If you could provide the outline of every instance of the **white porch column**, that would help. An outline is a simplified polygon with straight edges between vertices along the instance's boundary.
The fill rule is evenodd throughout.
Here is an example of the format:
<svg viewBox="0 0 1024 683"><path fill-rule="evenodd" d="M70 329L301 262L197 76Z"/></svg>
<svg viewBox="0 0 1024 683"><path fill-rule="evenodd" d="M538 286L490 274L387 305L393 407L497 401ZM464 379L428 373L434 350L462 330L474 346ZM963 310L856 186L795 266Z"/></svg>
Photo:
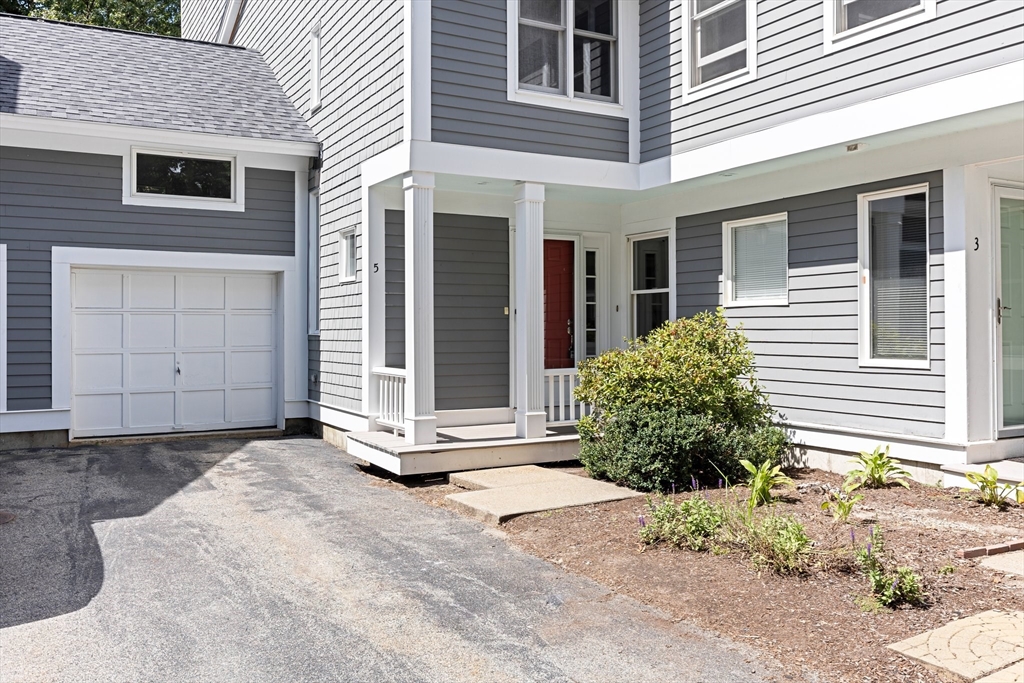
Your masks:
<svg viewBox="0 0 1024 683"><path fill-rule="evenodd" d="M433 200L434 174L414 171L405 175L403 180L405 233L405 358L406 366L405 427L406 441L411 444L436 444L436 426L434 390L434 302L433 243Z"/></svg>
<svg viewBox="0 0 1024 683"><path fill-rule="evenodd" d="M515 187L516 249L516 315L515 319L516 379L516 435L520 438L542 438L546 431L546 418L543 387L543 355L544 341L543 318L543 281L544 185L536 183L518 183Z"/></svg>

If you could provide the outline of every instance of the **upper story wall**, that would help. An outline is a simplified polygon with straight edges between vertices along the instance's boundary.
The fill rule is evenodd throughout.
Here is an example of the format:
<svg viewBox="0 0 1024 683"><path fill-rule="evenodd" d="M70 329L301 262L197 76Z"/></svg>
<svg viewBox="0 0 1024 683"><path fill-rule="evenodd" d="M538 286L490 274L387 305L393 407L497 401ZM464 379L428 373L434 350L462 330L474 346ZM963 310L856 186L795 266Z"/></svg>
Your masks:
<svg viewBox="0 0 1024 683"><path fill-rule="evenodd" d="M833 110L1024 58L1024 3L1013 0L938 0L935 18L825 55L824 0L757 0L757 78L700 98L671 87L680 80L685 66L681 0L641 0L640 76L641 98L641 162L678 153L825 111Z"/></svg>
<svg viewBox="0 0 1024 683"><path fill-rule="evenodd" d="M193 40L215 41L223 12L224 3L216 0L181 0L181 37Z"/></svg>
<svg viewBox="0 0 1024 683"><path fill-rule="evenodd" d="M432 39L431 83L432 141L516 151L625 162L629 160L629 118L604 116L508 101L507 42L507 9L504 0L432 0L431 25Z"/></svg>

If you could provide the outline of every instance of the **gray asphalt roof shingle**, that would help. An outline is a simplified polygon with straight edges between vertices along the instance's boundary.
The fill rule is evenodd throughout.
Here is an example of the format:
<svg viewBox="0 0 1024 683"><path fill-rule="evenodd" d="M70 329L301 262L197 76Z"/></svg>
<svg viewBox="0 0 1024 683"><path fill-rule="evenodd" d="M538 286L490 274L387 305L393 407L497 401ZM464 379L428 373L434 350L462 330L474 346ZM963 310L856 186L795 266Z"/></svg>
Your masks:
<svg viewBox="0 0 1024 683"><path fill-rule="evenodd" d="M230 46L3 15L0 19L0 111L6 113L252 138L307 142L318 142L309 127L282 90L273 73L258 52Z"/></svg>

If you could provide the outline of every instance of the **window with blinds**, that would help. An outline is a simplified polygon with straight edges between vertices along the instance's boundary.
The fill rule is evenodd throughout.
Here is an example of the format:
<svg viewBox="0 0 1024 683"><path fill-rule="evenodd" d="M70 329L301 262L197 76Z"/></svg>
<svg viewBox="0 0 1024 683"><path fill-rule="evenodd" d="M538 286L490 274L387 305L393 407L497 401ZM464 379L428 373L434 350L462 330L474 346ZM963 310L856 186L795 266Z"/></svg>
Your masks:
<svg viewBox="0 0 1024 683"><path fill-rule="evenodd" d="M788 222L786 213L738 221L723 223L725 305L788 305Z"/></svg>
<svg viewBox="0 0 1024 683"><path fill-rule="evenodd" d="M875 361L896 365L907 363L927 364L929 336L928 209L927 186L860 196L862 304L867 303L867 311L862 311L862 360Z"/></svg>

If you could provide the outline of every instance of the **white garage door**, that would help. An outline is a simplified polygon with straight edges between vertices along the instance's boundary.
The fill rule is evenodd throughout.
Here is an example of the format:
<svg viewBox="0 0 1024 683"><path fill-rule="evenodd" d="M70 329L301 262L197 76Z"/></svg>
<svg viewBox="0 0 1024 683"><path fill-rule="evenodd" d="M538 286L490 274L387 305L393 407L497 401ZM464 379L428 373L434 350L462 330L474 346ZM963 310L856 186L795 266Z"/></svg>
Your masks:
<svg viewBox="0 0 1024 683"><path fill-rule="evenodd" d="M73 437L275 426L277 420L275 384L275 276L266 274L183 273L78 269L72 272Z"/></svg>

